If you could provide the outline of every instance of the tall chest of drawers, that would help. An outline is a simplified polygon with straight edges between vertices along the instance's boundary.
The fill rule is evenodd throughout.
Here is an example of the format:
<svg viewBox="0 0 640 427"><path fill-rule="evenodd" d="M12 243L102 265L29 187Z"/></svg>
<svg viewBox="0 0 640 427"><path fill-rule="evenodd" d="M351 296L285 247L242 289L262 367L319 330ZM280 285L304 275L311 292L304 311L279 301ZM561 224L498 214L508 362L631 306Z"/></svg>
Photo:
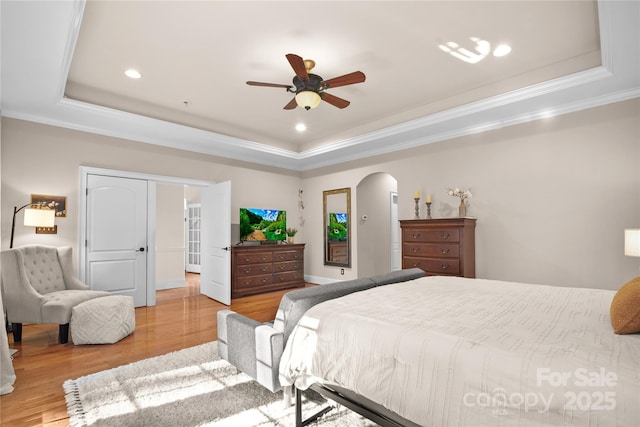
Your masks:
<svg viewBox="0 0 640 427"><path fill-rule="evenodd" d="M449 218L404 220L400 221L402 233L402 268L410 268L417 267L422 269L429 275L448 275L475 278L475 234L476 218L464 218Z"/></svg>
<svg viewBox="0 0 640 427"><path fill-rule="evenodd" d="M233 246L231 252L231 297L235 298L278 290L304 286L304 244L271 244L269 245L247 246Z"/></svg>

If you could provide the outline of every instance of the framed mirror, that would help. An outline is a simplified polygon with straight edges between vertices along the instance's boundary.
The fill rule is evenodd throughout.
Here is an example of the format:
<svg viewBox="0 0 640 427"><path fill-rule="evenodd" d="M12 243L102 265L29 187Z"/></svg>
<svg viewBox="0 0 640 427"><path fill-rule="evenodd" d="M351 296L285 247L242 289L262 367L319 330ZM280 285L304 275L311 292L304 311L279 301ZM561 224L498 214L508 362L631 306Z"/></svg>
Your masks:
<svg viewBox="0 0 640 427"><path fill-rule="evenodd" d="M323 203L324 237L325 246L324 255L324 265L347 267L351 267L351 193L350 188L342 188L333 190L323 191Z"/></svg>

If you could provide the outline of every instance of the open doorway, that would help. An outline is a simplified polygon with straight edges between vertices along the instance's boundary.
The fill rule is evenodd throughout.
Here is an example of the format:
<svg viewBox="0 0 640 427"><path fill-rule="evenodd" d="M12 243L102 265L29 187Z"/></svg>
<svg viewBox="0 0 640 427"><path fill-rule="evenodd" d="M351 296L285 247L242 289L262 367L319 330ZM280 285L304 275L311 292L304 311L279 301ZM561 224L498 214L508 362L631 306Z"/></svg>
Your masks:
<svg viewBox="0 0 640 427"><path fill-rule="evenodd" d="M156 189L156 252L157 256L156 271L156 291L185 286L185 254L186 250L185 241L185 185L166 183L158 183Z"/></svg>
<svg viewBox="0 0 640 427"><path fill-rule="evenodd" d="M399 257L398 244L399 223L397 219L397 179L386 173L380 172L365 176L356 187L357 237L357 247L358 277L368 277L389 272L396 268L399 262L393 257Z"/></svg>
<svg viewBox="0 0 640 427"><path fill-rule="evenodd" d="M229 303L219 293L228 293L217 290L223 285L214 276L221 275L230 268L224 261L224 256L212 257L212 248L205 248L207 240L220 251L230 243L223 245L212 243L206 233L207 219L212 223L217 214L216 209L211 209L211 200L207 211L203 194L207 192L207 188L203 188L171 183L158 183L156 187L156 251L157 255L156 274L156 291L178 288L185 288L189 283L199 280L199 292L224 303ZM222 236L221 229L230 230L230 218L218 224L209 224L209 235ZM204 261L207 257L206 252L210 255L208 261ZM214 206L222 206L217 201Z"/></svg>

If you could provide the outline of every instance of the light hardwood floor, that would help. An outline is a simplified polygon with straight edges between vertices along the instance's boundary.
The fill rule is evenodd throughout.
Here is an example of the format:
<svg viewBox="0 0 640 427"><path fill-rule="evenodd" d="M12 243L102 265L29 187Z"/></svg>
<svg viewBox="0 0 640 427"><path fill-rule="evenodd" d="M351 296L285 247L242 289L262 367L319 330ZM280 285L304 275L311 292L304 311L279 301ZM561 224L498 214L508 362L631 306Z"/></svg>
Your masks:
<svg viewBox="0 0 640 427"><path fill-rule="evenodd" d="M13 363L17 378L14 392L0 397L0 417L2 426L68 426L68 418L62 385L65 380L74 378L151 357L216 340L217 336L216 312L228 307L199 294L199 274L187 274L187 286L183 288L157 291L157 306L136 308L136 328L134 333L117 343L110 345L92 345L76 346L71 343L62 345L57 343L58 325L24 325L22 343L14 345L12 335L9 333L9 347L20 350L15 354ZM273 320L281 297L287 290L232 300L231 309L259 321Z"/></svg>

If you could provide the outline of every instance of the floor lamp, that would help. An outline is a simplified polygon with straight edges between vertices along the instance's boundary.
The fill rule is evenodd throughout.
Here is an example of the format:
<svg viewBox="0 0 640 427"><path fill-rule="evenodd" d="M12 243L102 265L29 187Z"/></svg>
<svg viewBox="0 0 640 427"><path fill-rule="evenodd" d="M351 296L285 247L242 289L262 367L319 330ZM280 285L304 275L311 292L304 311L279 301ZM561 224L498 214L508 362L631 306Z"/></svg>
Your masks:
<svg viewBox="0 0 640 427"><path fill-rule="evenodd" d="M55 210L51 209L40 209L37 204L28 203L21 207L14 207L10 243L10 248L12 248L13 244L15 229L16 216L21 210L25 209L24 218L24 225L34 227L53 227L55 222Z"/></svg>

